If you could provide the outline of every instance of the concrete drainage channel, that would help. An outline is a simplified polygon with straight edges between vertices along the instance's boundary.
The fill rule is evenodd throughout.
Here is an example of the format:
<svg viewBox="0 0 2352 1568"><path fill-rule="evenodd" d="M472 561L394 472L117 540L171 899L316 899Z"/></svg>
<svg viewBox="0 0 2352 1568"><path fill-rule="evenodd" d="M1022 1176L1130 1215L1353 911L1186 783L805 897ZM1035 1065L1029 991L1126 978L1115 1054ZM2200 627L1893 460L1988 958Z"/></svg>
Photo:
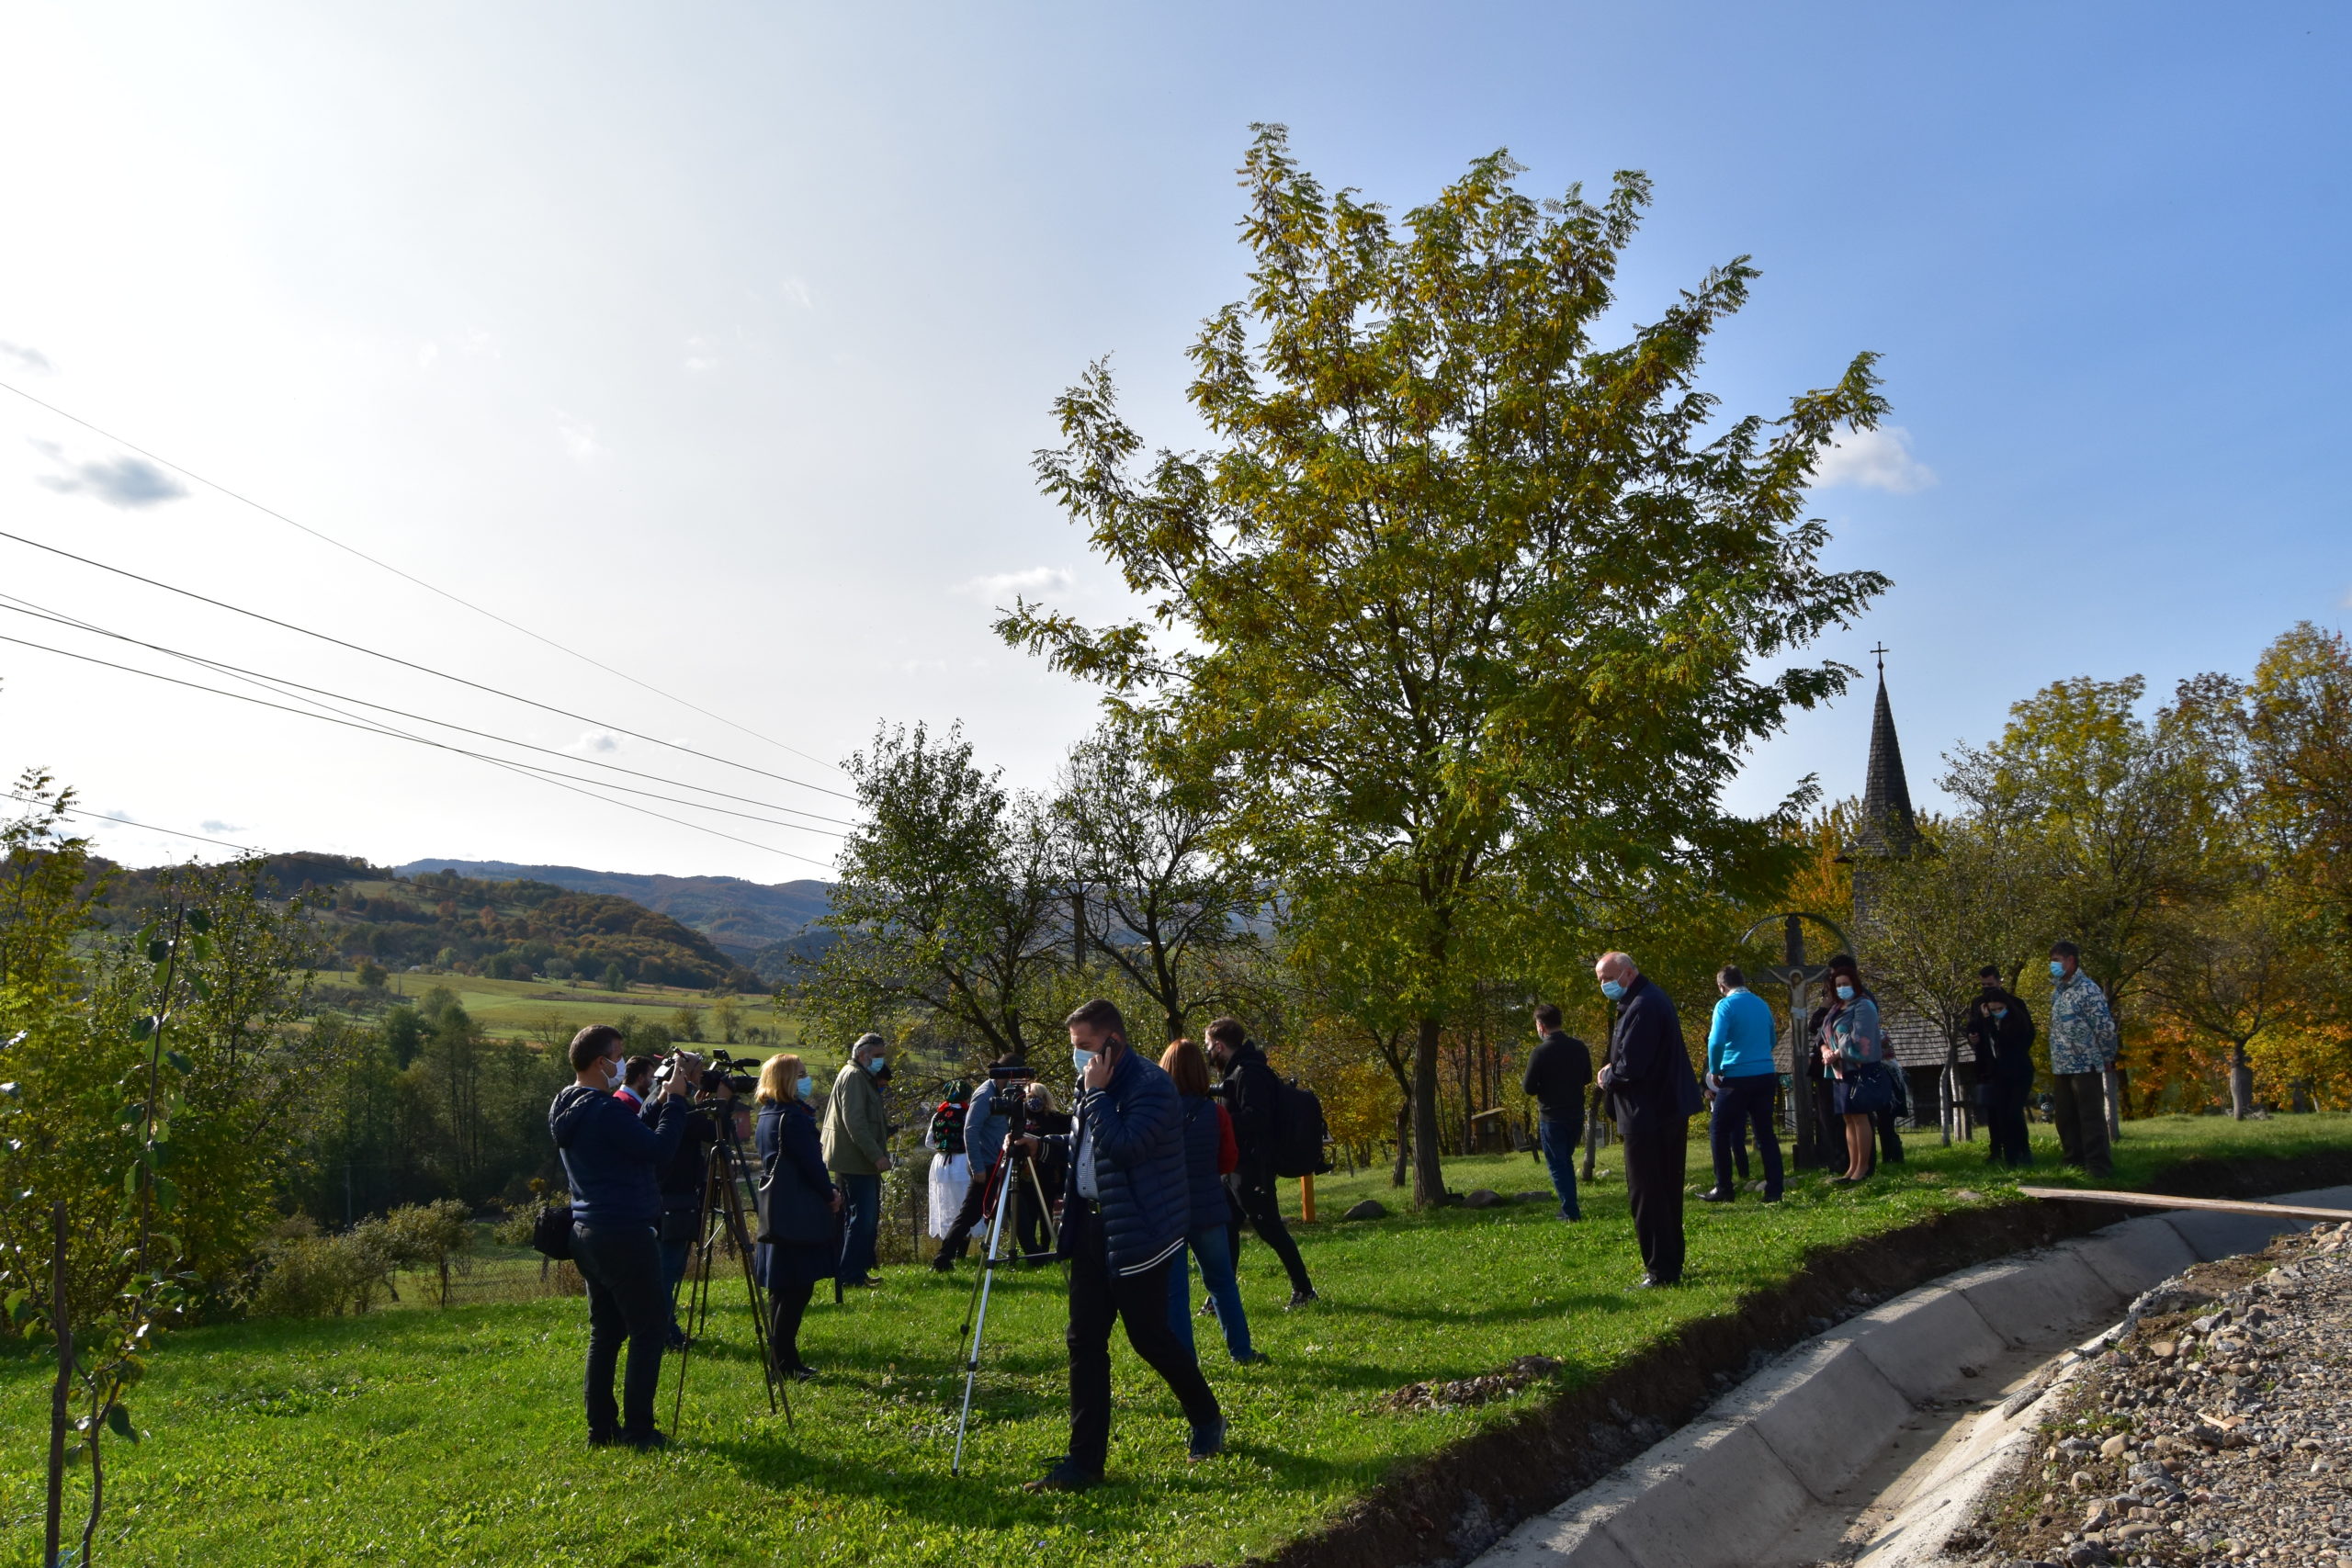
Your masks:
<svg viewBox="0 0 2352 1568"><path fill-rule="evenodd" d="M1940 1562L1942 1541L1972 1515L1976 1501L2032 1444L2042 1397L2073 1375L2077 1341L2117 1322L2135 1296L2195 1263L2261 1250L2276 1235L2307 1226L2265 1217L2180 1211L2131 1219L2074 1240L1952 1274L1884 1303L1796 1347L1713 1404L1701 1416L1564 1504L1526 1522L1476 1560L1476 1568L1791 1568L1835 1558L1870 1568L1919 1568ZM2281 1196L2277 1201L2352 1211L2351 1185Z"/></svg>

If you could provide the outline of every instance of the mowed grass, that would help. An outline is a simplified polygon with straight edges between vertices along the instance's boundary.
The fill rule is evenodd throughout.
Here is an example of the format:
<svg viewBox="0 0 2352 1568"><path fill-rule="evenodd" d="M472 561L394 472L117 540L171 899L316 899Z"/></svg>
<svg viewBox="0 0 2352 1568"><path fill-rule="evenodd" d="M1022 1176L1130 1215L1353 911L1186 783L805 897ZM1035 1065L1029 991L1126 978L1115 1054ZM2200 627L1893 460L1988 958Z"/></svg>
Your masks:
<svg viewBox="0 0 2352 1568"><path fill-rule="evenodd" d="M1318 1182L1321 1223L1299 1232L1324 1303L1291 1313L1279 1267L1253 1239L1243 1253L1243 1292L1270 1367L1233 1368L1207 1320L1197 1320L1204 1365L1232 1421L1231 1452L1204 1466L1183 1461L1184 1425L1165 1391L1120 1343L1110 1484L1080 1496L1029 1497L1019 1489L1061 1452L1066 1428L1063 1282L1054 1269L1003 1276L991 1313L964 1476L949 1476L969 1268L950 1280L903 1266L839 1308L821 1292L802 1339L824 1380L791 1389L796 1423L768 1414L738 1284L706 1344L692 1354L678 1445L657 1456L586 1449L578 1401L585 1307L577 1298L383 1313L359 1319L232 1324L174 1336L132 1404L144 1442L111 1445L105 1562L165 1564L431 1563L1182 1564L1233 1562L1308 1529L1399 1467L1547 1393L1471 1411L1392 1416L1380 1396L1415 1380L1471 1376L1528 1353L1561 1358L1568 1383L1592 1379L1691 1318L1719 1313L1788 1276L1814 1248L1905 1224L1955 1205L2015 1200L1973 1145L1940 1150L1932 1134L1913 1135L1908 1163L1850 1192L1804 1176L1783 1205L1690 1206L1690 1280L1682 1290L1642 1292L1621 1179L1587 1188L1585 1224L1560 1224L1545 1201L1342 1224L1333 1217L1362 1196L1396 1197L1380 1171ZM2352 1144L2352 1116L2314 1115L2244 1124L2198 1118L2132 1122L2120 1150L2118 1184L2131 1184L2185 1156L2291 1156ZM37 1559L46 1393L42 1366L19 1355L0 1365L0 1481L10 1527L0 1562ZM1539 1167L1522 1155L1450 1161L1452 1185L1514 1192L1543 1187ZM678 1371L666 1363L661 1417L667 1427ZM1693 1143L1690 1180L1704 1180L1702 1146Z"/></svg>
<svg viewBox="0 0 2352 1568"><path fill-rule="evenodd" d="M551 1020L568 1031L598 1022L657 1021L666 1024L680 1006L706 1011L715 998L710 993L680 987L638 985L617 994L595 983L558 980L500 980L455 973L420 974L402 971L390 976L388 999L414 1003L436 987L449 989L476 1021L492 1034L530 1033ZM794 1012L777 1010L771 997L748 995L736 998L743 1024L798 1038L798 1021ZM323 983L356 988L359 983L355 972L322 970L319 977ZM706 1021L704 1032L715 1041L716 1033ZM753 1052L762 1055L776 1046L769 1044Z"/></svg>

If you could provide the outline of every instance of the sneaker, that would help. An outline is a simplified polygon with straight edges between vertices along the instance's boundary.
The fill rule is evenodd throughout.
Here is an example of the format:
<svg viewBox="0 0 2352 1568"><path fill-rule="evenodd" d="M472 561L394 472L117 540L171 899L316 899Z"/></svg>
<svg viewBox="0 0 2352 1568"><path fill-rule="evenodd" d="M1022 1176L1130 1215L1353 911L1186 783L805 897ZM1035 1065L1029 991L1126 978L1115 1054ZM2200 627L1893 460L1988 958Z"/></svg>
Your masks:
<svg viewBox="0 0 2352 1568"><path fill-rule="evenodd" d="M1214 1319L1217 1317L1217 1310L1215 1297L1204 1297L1196 1315L1206 1318Z"/></svg>
<svg viewBox="0 0 2352 1568"><path fill-rule="evenodd" d="M1023 1491L1034 1494L1082 1492L1099 1483L1101 1478L1088 1474L1065 1457L1049 1470L1046 1474L1023 1485Z"/></svg>
<svg viewBox="0 0 2352 1568"><path fill-rule="evenodd" d="M878 1277L868 1275L861 1278L842 1280L842 1284L844 1289L872 1289L879 1286L881 1282Z"/></svg>
<svg viewBox="0 0 2352 1568"><path fill-rule="evenodd" d="M1192 1427L1187 1458L1190 1461L1196 1462L1211 1459L1223 1451L1227 1427L1227 1421L1221 1416L1211 1424Z"/></svg>
<svg viewBox="0 0 2352 1568"><path fill-rule="evenodd" d="M1319 1296L1311 1287L1302 1290L1295 1291L1287 1304L1286 1310L1294 1310L1319 1301Z"/></svg>
<svg viewBox="0 0 2352 1568"><path fill-rule="evenodd" d="M798 1382L808 1382L815 1380L820 1374L817 1369L804 1362L797 1364L786 1370L786 1375Z"/></svg>

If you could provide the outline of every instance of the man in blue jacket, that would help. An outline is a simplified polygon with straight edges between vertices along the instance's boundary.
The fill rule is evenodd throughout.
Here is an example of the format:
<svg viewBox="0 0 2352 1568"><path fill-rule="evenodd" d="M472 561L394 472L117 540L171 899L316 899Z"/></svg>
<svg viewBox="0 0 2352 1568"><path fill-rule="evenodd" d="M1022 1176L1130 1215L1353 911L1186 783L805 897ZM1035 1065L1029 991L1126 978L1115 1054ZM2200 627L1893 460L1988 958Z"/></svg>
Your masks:
<svg viewBox="0 0 2352 1568"><path fill-rule="evenodd" d="M1204 1461L1222 1450L1227 1424L1192 1352L1179 1340L1169 1323L1169 1269L1190 1235L1191 1216L1180 1098L1167 1072L1128 1048L1123 1015L1112 1002L1099 999L1084 1004L1066 1020L1080 1081L1074 1130L1063 1137L1069 1150L1059 1255L1071 1263L1069 1286L1071 1426L1069 1453L1043 1477L1026 1484L1030 1491L1081 1491L1102 1481L1107 1460L1112 1391L1109 1342L1114 1321L1123 1319L1129 1344L1173 1391L1191 1426L1190 1458ZM1025 1138L1023 1150L1035 1154L1039 1140Z"/></svg>
<svg viewBox="0 0 2352 1568"><path fill-rule="evenodd" d="M592 1025L578 1032L569 1049L577 1081L558 1093L550 1107L549 1122L572 1196L572 1257L587 1286L590 1322L584 1390L590 1442L656 1449L667 1440L654 1427L654 1401L669 1322L657 1228L663 1209L657 1174L679 1145L690 1114L689 1100L701 1075L701 1058L684 1052L658 1102L641 1117L615 1092L623 1082L622 1033L609 1025ZM614 1376L624 1337L628 1349L620 1405L616 1408Z"/></svg>
<svg viewBox="0 0 2352 1568"><path fill-rule="evenodd" d="M1773 1054L1777 1029L1770 1005L1747 987L1744 975L1736 966L1725 965L1717 974L1720 998L1713 1011L1707 1044L1707 1085L1715 1096L1709 1129L1715 1185L1701 1198L1709 1202L1729 1202L1736 1197L1733 1171L1737 1143L1752 1126L1765 1172L1764 1202L1779 1202L1782 1195L1783 1166L1772 1113L1778 1077Z"/></svg>
<svg viewBox="0 0 2352 1568"><path fill-rule="evenodd" d="M1604 995L1618 1007L1608 1059L1597 1078L1616 1115L1623 1141L1627 1186L1637 1239L1646 1270L1637 1288L1672 1287L1681 1280L1685 1250L1682 1220L1683 1184L1687 1162L1688 1120L1702 1104L1674 1004L1665 992L1640 972L1629 955L1614 951L1599 959L1595 971Z"/></svg>

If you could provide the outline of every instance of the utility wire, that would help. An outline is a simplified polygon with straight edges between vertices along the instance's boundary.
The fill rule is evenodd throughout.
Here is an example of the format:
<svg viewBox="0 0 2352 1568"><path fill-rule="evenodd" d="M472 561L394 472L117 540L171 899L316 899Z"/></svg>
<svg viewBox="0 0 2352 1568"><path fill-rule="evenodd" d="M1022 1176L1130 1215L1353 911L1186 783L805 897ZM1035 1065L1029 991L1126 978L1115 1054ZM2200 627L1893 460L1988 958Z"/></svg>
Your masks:
<svg viewBox="0 0 2352 1568"><path fill-rule="evenodd" d="M739 802L786 812L846 828L856 824L779 804L743 796L559 750L400 709L366 699L272 675L137 638L49 609L13 594L0 593L0 608L161 653L222 673L262 682L283 696L299 692L345 702L493 742ZM689 807L742 817L750 814L614 784L607 786ZM825 829L763 818L751 818L831 837L843 836ZM422 739L389 728L406 739Z"/></svg>
<svg viewBox="0 0 2352 1568"><path fill-rule="evenodd" d="M533 639L785 751L840 772L838 765L795 748L662 689L451 592L194 471L146 449L3 380L0 388L167 468L437 595Z"/></svg>
<svg viewBox="0 0 2352 1568"><path fill-rule="evenodd" d="M845 799L855 799L854 795L752 766L564 709L271 616L0 529L0 537L284 629L499 697L764 777Z"/></svg>
<svg viewBox="0 0 2352 1568"><path fill-rule="evenodd" d="M233 849L248 853L263 852L254 847L183 831L133 821L127 818L92 812L11 794L6 798L70 815L112 825L185 838Z"/></svg>
<svg viewBox="0 0 2352 1568"><path fill-rule="evenodd" d="M335 716L217 688L1 634L0 640L113 670L345 728L398 739L512 769L518 765L424 737L410 736L377 724ZM831 869L831 863L625 802L613 800L586 788L548 776L544 782L628 809L769 852Z"/></svg>

